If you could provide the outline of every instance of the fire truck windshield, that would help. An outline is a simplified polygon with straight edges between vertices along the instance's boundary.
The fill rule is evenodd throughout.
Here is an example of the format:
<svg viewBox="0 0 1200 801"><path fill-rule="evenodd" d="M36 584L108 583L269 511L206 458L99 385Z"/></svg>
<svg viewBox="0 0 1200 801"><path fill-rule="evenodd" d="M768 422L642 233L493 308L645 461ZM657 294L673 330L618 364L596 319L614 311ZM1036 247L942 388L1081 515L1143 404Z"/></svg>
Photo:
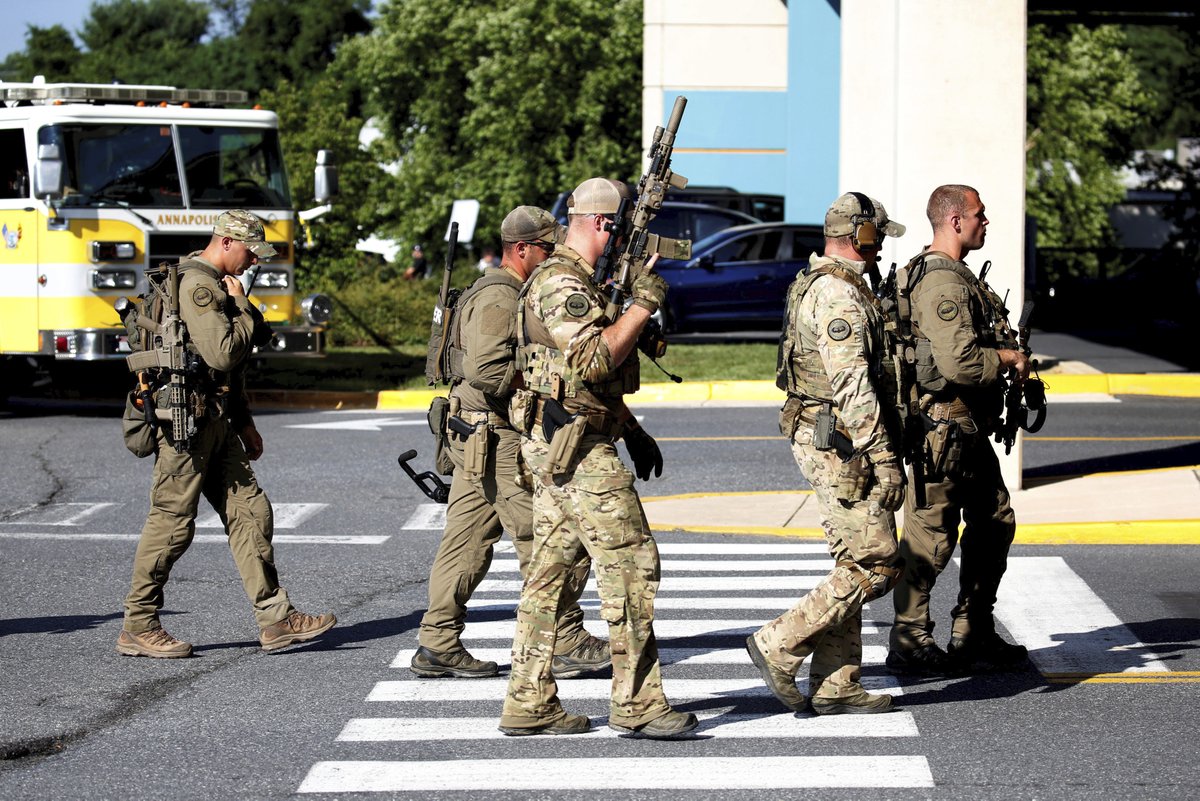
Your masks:
<svg viewBox="0 0 1200 801"><path fill-rule="evenodd" d="M221 209L241 207L290 209L291 202L276 131L270 129L191 125L103 124L65 123L41 128L38 142L60 144L63 161L63 206L120 206ZM181 158L177 158L172 128L176 127ZM179 171L180 162L186 176L187 199Z"/></svg>

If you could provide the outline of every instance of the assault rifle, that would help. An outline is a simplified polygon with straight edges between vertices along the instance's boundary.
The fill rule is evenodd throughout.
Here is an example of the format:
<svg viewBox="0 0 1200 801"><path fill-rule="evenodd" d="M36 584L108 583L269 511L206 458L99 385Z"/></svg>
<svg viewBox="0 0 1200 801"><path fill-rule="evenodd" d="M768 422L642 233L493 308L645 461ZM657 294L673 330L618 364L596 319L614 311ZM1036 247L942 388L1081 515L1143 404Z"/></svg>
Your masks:
<svg viewBox="0 0 1200 801"><path fill-rule="evenodd" d="M656 128L648 154L649 164L637 187L637 195L630 210L630 200L623 199L608 229L610 237L596 264L593 278L598 287L612 286L604 315L611 321L616 320L630 294L633 281L641 275L649 258L655 254L675 259L691 258L691 241L663 237L649 232L648 226L661 209L668 188L683 189L687 184L686 178L673 172L670 167L675 138L687 101L684 96L677 96L666 129L660 126ZM653 360L665 355L667 343L657 322L651 321L643 330L637 346ZM683 380L667 373L675 382Z"/></svg>
<svg viewBox="0 0 1200 801"><path fill-rule="evenodd" d="M162 275L162 267L147 272L151 289L161 296L164 315L160 324L143 315L138 317L138 325L147 330L149 336L144 350L127 356L126 361L130 370L139 374L139 390L146 382L143 372L155 371L161 377L166 372L169 399L167 411L158 408L155 412L158 421L170 421L172 442L176 452L185 452L197 430L196 414L189 401L188 377L191 360L185 346L185 329L180 315L179 300L179 275L178 264L171 264L166 269L165 281ZM150 395L148 386L143 398L149 416Z"/></svg>
<svg viewBox="0 0 1200 801"><path fill-rule="evenodd" d="M916 380L916 363L915 338L912 330L909 269L920 269L919 265L912 263L900 269L893 263L886 279L879 281L877 267L873 279L885 313L885 332L888 338L896 379L896 396L894 404L900 415L900 443L903 457L912 468L914 498L919 506L926 505L925 472L925 437L934 425L926 411L932 398L926 398L923 404Z"/></svg>
<svg viewBox="0 0 1200 801"><path fill-rule="evenodd" d="M1005 412L995 434L995 442L1004 444L1006 455L1010 453L1020 428L1034 434L1042 428L1046 415L1045 383L1037 374L1038 360L1030 358L1030 368L1034 375L1026 380L1023 385L1019 385L1015 377L1009 378L1005 393ZM1027 301L1024 305L1018 323L1018 348L1029 358L1032 354L1029 344L1029 321L1034 305L1034 301ZM1029 422L1030 411L1035 413L1034 420Z"/></svg>

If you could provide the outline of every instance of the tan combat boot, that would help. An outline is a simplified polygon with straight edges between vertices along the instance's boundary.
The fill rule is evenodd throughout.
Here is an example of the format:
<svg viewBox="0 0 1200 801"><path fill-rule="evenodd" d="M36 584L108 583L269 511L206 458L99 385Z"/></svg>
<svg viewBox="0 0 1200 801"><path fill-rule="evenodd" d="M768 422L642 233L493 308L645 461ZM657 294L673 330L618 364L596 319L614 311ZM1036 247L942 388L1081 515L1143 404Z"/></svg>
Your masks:
<svg viewBox="0 0 1200 801"><path fill-rule="evenodd" d="M869 694L865 690L856 695L836 698L812 698L812 708L819 715L848 714L868 714L889 712L893 709L892 696L885 694Z"/></svg>
<svg viewBox="0 0 1200 801"><path fill-rule="evenodd" d="M554 655L552 659L552 673L555 680L568 679L605 669L611 665L611 655L608 641L590 635L568 653Z"/></svg>
<svg viewBox="0 0 1200 801"><path fill-rule="evenodd" d="M775 666L771 665L766 656L760 649L753 634L746 639L746 649L753 663L758 669L765 683L779 702L792 711L799 712L805 711L807 707L807 699L796 686L794 677L785 671Z"/></svg>
<svg viewBox="0 0 1200 801"><path fill-rule="evenodd" d="M608 726L621 735L633 739L648 739L665 740L682 739L698 727L698 720L695 714L682 712L675 710L670 710L658 718L636 727L627 727L614 723L610 720Z"/></svg>
<svg viewBox="0 0 1200 801"><path fill-rule="evenodd" d="M159 626L139 634L122 630L119 635L116 649L118 653L129 656L143 656L157 658L182 658L190 656L192 652L191 644L176 639Z"/></svg>
<svg viewBox="0 0 1200 801"><path fill-rule="evenodd" d="M336 624L336 618L332 613L315 616L293 610L285 619L262 628L259 639L263 651L270 652L311 640L326 632Z"/></svg>

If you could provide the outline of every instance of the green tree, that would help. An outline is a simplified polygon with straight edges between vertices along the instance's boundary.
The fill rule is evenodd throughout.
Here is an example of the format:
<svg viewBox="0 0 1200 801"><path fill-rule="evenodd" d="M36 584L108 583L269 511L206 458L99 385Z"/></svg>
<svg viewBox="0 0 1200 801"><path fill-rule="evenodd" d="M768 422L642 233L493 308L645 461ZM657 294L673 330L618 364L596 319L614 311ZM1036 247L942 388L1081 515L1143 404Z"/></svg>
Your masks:
<svg viewBox="0 0 1200 801"><path fill-rule="evenodd" d="M1137 147L1147 149L1174 149L1179 137L1200 136L1200 29L1193 26L1131 26L1124 31L1141 81L1154 98L1153 109L1142 117L1135 139Z"/></svg>
<svg viewBox="0 0 1200 801"><path fill-rule="evenodd" d="M1038 223L1038 245L1042 247L1089 247L1110 244L1112 233L1106 210L1125 196L1117 171L1132 155L1135 132L1142 116L1151 108L1152 97L1141 85L1121 31L1117 26L1084 27L1076 24L1057 29L1035 24L1028 32L1027 209Z"/></svg>
<svg viewBox="0 0 1200 801"><path fill-rule="evenodd" d="M549 204L557 193L594 174L633 179L640 171L641 57L642 0L509 0L499 3L476 0L394 0L383 7L374 34L347 42L338 59L365 90L368 106L385 134L376 149L381 160L398 166L382 212L393 221L388 232L406 242L440 240L453 199L477 198L482 206L478 228L484 240L494 237L501 219L513 206L531 203Z"/></svg>
<svg viewBox="0 0 1200 801"><path fill-rule="evenodd" d="M220 71L214 69L211 47L203 43L209 27L209 5L201 0L111 0L111 2L93 4L90 15L83 23L79 33L86 52L73 72L72 79L105 84L109 82L167 84L196 87L207 86Z"/></svg>
<svg viewBox="0 0 1200 801"><path fill-rule="evenodd" d="M9 54L0 66L0 73L6 81L22 82L31 80L35 75L42 75L50 82L68 80L74 67L82 56L69 31L60 24L45 28L30 25L27 30L25 50Z"/></svg>
<svg viewBox="0 0 1200 801"><path fill-rule="evenodd" d="M257 0L249 4L233 39L236 46L230 56L236 54L235 65L243 71L237 80L246 87L273 87L283 79L301 87L313 83L333 60L338 46L347 38L368 32L372 26L366 16L371 0L291 0L287 4L271 0Z"/></svg>

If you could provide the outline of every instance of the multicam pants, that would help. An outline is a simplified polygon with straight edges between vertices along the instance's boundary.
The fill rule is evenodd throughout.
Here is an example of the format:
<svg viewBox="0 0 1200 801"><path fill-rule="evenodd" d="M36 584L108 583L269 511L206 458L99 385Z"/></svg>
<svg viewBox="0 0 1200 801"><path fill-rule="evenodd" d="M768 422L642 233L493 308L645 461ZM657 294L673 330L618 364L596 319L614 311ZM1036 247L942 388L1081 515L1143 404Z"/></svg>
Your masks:
<svg viewBox="0 0 1200 801"><path fill-rule="evenodd" d="M130 591L125 601L124 630L137 634L159 627L158 613L164 602L164 588L174 564L192 543L199 501L202 493L221 519L247 596L253 604L256 621L260 628L282 621L294 610L284 589L280 587L272 553L273 515L269 500L258 484L240 439L225 419L209 420L193 438L191 451L176 453L160 426L150 495L151 507L137 546Z"/></svg>
<svg viewBox="0 0 1200 801"><path fill-rule="evenodd" d="M671 711L662 687L661 672L653 629L654 601L660 579L659 554L635 490L633 474L623 465L610 439L587 435L566 474L548 475L548 446L537 426L532 435L522 442L522 453L534 476L534 542L532 563L519 606L510 678L500 726L533 728L556 720L562 712L551 670L556 634L555 622L564 603L564 587L589 554L594 565L601 602L601 617L608 622L613 674L609 719L620 726L637 727Z"/></svg>
<svg viewBox="0 0 1200 801"><path fill-rule="evenodd" d="M890 636L890 649L903 652L934 642L929 604L932 588L958 546L961 556L957 605L953 607L951 637L964 638L971 632L988 633L994 631L993 611L1000 582L1006 569L1008 552L1015 535L1015 515L1000 470L999 461L987 437L980 434L965 441L961 462L962 476L931 476L926 481L926 505L918 508L913 491L907 494L904 509L904 531L899 550L906 563L906 571L894 594L895 619ZM959 539L960 520L966 524Z"/></svg>
<svg viewBox="0 0 1200 801"><path fill-rule="evenodd" d="M861 693L861 608L867 601L887 593L895 577L877 570L894 571L897 555L895 517L871 499L847 504L835 499L833 489L842 462L835 451L819 451L812 446L812 428L802 425L795 432L792 444L793 455L816 497L829 550L836 562L835 569L793 607L754 634L758 646L773 664L795 675L806 656L812 655L809 676L809 696L839 699Z"/></svg>
<svg viewBox="0 0 1200 801"><path fill-rule="evenodd" d="M533 545L532 492L517 480L522 469L519 463L520 435L511 429L497 429L489 434L491 440L484 474L469 480L463 473L463 442L454 434L449 438L449 452L456 469L451 483L444 533L430 573L428 609L421 620L419 638L420 645L438 652L458 650L467 615L466 604L490 568L495 544L507 530L516 550L521 576L528 575ZM583 627L583 614L578 604L590 570L590 560L584 559L577 567L577 572L567 577L563 600L564 612L557 622L556 654L568 653L589 636Z"/></svg>

